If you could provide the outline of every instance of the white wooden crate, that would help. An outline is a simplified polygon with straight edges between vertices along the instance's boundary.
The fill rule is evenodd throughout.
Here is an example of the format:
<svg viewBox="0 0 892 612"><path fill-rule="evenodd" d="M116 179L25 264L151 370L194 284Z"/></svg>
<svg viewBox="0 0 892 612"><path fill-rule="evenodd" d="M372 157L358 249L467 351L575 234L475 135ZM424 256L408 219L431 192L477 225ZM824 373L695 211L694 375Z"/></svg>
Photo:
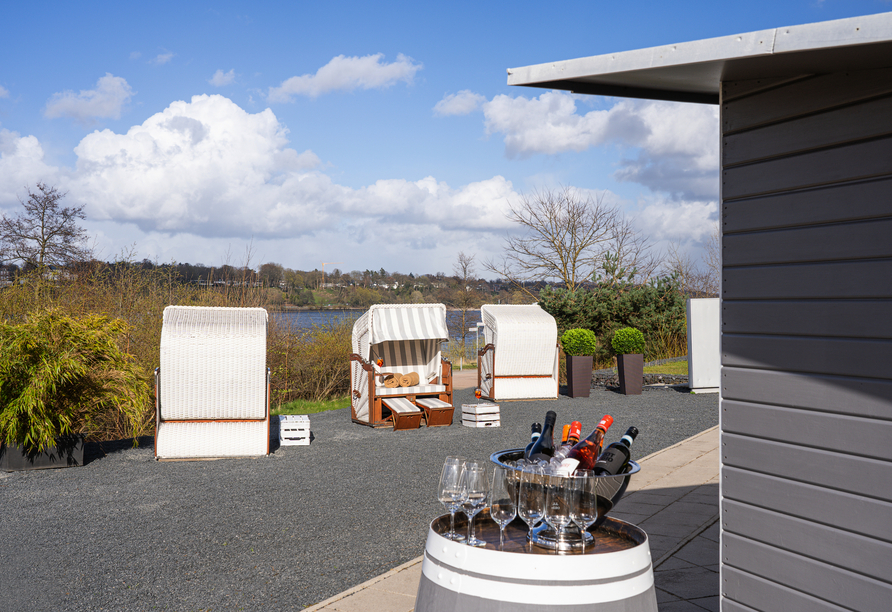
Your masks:
<svg viewBox="0 0 892 612"><path fill-rule="evenodd" d="M464 426L477 428L484 427L500 427L500 412L499 405L488 403L482 403L478 404L462 404L462 423Z"/></svg>
<svg viewBox="0 0 892 612"><path fill-rule="evenodd" d="M279 415L279 439L280 445L310 445L310 423L309 416L305 415Z"/></svg>
<svg viewBox="0 0 892 612"><path fill-rule="evenodd" d="M488 403L480 403L478 404L462 404L462 412L463 418L465 415L472 416L494 415L498 417L500 413L499 405Z"/></svg>
<svg viewBox="0 0 892 612"><path fill-rule="evenodd" d="M462 425L468 427L478 428L493 427L500 427L500 421L497 417L495 420L481 421L477 421L464 418L462 420Z"/></svg>

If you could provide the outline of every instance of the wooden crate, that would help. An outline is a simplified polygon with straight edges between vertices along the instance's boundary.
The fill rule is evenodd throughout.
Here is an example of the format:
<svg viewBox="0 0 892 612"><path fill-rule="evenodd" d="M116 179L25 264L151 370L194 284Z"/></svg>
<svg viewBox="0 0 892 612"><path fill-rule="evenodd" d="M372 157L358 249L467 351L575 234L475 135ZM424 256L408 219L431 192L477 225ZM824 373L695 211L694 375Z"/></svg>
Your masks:
<svg viewBox="0 0 892 612"><path fill-rule="evenodd" d="M279 415L279 442L281 446L290 445L310 445L310 423L309 416L305 415Z"/></svg>
<svg viewBox="0 0 892 612"><path fill-rule="evenodd" d="M479 404L462 404L462 425L469 427L500 427L500 410L498 404L484 403Z"/></svg>

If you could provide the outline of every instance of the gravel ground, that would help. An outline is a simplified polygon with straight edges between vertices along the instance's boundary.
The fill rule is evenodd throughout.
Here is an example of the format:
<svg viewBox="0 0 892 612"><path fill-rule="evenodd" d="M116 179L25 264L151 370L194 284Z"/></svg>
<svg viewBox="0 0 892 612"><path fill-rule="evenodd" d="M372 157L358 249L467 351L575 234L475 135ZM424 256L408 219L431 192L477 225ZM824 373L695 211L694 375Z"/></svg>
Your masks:
<svg viewBox="0 0 892 612"><path fill-rule="evenodd" d="M685 389L647 388L641 396L626 396L601 388L592 389L591 397L541 402L502 402L500 429L472 429L457 425L410 431L375 430L351 423L348 409L311 415L312 445L278 448L267 458L185 462L155 462L149 439L139 449L121 445L88 445L85 467L0 474L0 611L258 610L271 608L302 609L358 584L422 554L429 521L444 511L434 498L444 456L458 454L471 458L487 458L493 451L525 446L531 421L542 421L546 410L556 410L559 424L579 419L586 434L607 411L616 419L607 441L617 440L630 424L642 430L632 450L640 458L718 424L718 395L691 395ZM474 402L471 389L455 392L455 405Z"/></svg>

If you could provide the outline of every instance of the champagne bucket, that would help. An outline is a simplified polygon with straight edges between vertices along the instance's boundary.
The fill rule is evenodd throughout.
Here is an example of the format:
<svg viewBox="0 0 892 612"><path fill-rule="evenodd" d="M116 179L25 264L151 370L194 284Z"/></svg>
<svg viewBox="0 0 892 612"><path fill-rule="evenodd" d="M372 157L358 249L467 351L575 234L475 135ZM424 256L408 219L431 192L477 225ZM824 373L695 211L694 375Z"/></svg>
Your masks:
<svg viewBox="0 0 892 612"><path fill-rule="evenodd" d="M640 471L640 467L635 461L630 461L623 474L597 476L598 518L591 529L596 530L605 522L609 513L617 504L623 496L633 475ZM554 530L543 522L529 533L533 543L546 548L564 551L575 551L583 548L583 536L585 540L585 546L589 546L592 540L592 536L589 532L583 533L576 526L572 524L565 529L565 538L561 541ZM494 452L489 459L498 466L507 467L504 462L509 461L516 461L522 458L524 449L511 449Z"/></svg>

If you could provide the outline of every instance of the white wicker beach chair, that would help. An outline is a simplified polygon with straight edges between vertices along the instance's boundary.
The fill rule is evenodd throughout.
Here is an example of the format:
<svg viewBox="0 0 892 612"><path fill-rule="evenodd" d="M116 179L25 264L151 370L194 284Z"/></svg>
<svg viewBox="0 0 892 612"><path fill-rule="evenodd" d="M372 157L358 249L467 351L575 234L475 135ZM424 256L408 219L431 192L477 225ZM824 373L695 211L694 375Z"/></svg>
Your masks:
<svg viewBox="0 0 892 612"><path fill-rule="evenodd" d="M493 400L557 398L559 385L557 327L555 319L537 305L482 305L481 314L484 325L485 346L478 352L478 386L484 396Z"/></svg>
<svg viewBox="0 0 892 612"><path fill-rule="evenodd" d="M453 413L451 364L441 356L440 344L448 338L445 306L441 304L419 304L415 305L374 305L355 322L353 329L353 353L351 357L351 392L352 418L354 422L375 427L393 426L395 430L417 427L419 423L418 417L423 410L427 426L451 425ZM420 377L416 385L404 387L389 388L385 386L386 374L398 376L415 372ZM441 402L418 403L419 398L435 398ZM390 400L401 398L409 402ZM410 404L415 406L417 410L410 410ZM382 361L382 366L377 365L378 360Z"/></svg>
<svg viewBox="0 0 892 612"><path fill-rule="evenodd" d="M159 459L265 455L269 453L269 378L266 366L267 311L261 308L225 308L169 306L164 310L160 349L160 368L156 372L156 421L155 456Z"/></svg>

